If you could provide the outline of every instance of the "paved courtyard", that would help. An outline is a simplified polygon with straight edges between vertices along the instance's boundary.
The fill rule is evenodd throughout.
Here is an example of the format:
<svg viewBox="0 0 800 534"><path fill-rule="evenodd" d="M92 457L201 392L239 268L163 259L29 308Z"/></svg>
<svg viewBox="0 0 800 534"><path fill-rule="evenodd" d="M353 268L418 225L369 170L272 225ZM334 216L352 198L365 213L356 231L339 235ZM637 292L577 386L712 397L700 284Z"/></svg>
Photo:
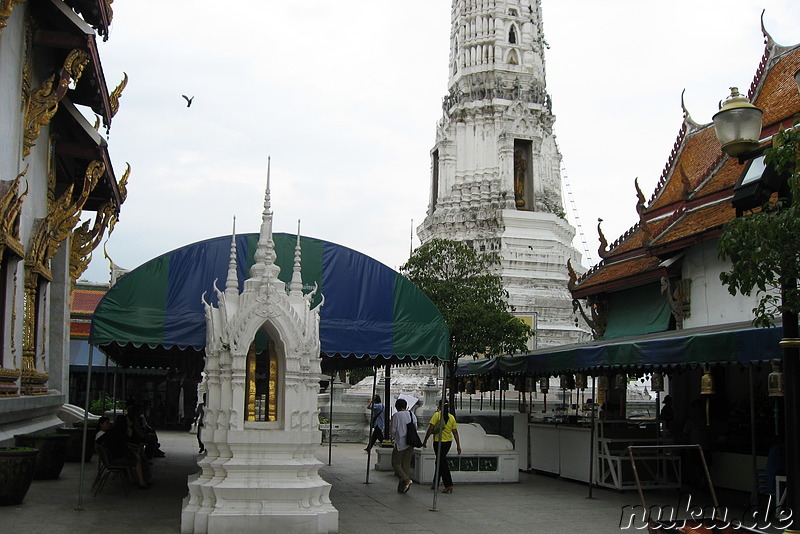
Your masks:
<svg viewBox="0 0 800 534"><path fill-rule="evenodd" d="M366 455L361 444L333 444L332 465L328 466L328 446L320 446L318 457L325 464L321 471L323 478L332 484L331 498L339 513L339 532L352 534L369 533L429 532L434 533L495 532L509 533L590 532L600 534L618 532L622 506L639 504L638 493L594 489L592 499L588 499L588 486L543 475L522 473L518 484L488 485L457 485L453 494L438 494L437 511L431 511L433 494L428 485L413 485L407 494L396 494L396 479L388 472L370 471L370 484L365 484ZM34 481L22 506L0 508L0 530L5 534L21 534L44 532L50 534L100 532L125 533L179 533L181 504L186 492L187 475L196 471L196 436L184 432L163 431L159 433L167 457L153 460L154 486L142 491L131 485L126 498L122 484L112 480L96 498L87 491L95 475L96 459L87 464L83 510L77 511L81 464L67 463L59 479L51 481Z"/></svg>

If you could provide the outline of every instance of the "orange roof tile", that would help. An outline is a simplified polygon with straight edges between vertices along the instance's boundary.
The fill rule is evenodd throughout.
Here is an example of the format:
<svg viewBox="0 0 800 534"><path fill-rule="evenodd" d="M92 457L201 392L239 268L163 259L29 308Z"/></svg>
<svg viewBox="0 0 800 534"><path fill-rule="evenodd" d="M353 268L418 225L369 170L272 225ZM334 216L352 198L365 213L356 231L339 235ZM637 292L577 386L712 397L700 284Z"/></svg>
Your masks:
<svg viewBox="0 0 800 534"><path fill-rule="evenodd" d="M71 313L76 314L92 314L102 298L105 294L106 290L94 290L75 288L72 293Z"/></svg>
<svg viewBox="0 0 800 534"><path fill-rule="evenodd" d="M764 110L763 123L765 127L783 122L783 127L789 127L794 123L792 119L800 110L800 94L793 78L794 74L800 67L800 48L795 48L780 59L767 73L758 96L754 104Z"/></svg>
<svg viewBox="0 0 800 534"><path fill-rule="evenodd" d="M673 166L672 173L655 200L647 208L648 213L681 201L685 199L684 186L681 176L685 175L691 189L695 188L711 171L715 163L722 155L721 150L714 131L712 127L706 127L688 136L680 153Z"/></svg>
<svg viewBox="0 0 800 534"><path fill-rule="evenodd" d="M580 290L584 290L605 283L626 278L649 271L653 270L658 267L661 260L656 257L640 257L611 264L605 264L598 270L594 272L590 272L584 279L579 281L573 291Z"/></svg>
<svg viewBox="0 0 800 534"><path fill-rule="evenodd" d="M710 230L719 228L727 222L734 219L736 215L735 210L727 200L707 207L692 211L686 213L665 233L650 244L654 247L666 245L684 238L699 234Z"/></svg>
<svg viewBox="0 0 800 534"><path fill-rule="evenodd" d="M70 325L70 337L73 339L88 339L90 331L91 323L87 322L77 322L73 321Z"/></svg>

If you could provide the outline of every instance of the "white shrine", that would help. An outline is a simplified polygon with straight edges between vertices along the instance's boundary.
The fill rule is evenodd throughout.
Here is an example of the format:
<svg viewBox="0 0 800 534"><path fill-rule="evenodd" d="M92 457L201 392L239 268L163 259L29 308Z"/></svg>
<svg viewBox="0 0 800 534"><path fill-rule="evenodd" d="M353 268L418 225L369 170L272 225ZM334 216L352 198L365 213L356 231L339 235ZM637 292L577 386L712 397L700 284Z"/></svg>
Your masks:
<svg viewBox="0 0 800 534"><path fill-rule="evenodd" d="M263 218L254 263L241 295L238 289L235 236L232 240L229 268L224 292L217 290L218 306L209 305L204 296L207 331L205 368L207 391L202 439L208 453L197 462L201 470L188 480L189 494L184 502L181 521L181 533L255 533L267 532L326 533L338 531L338 513L329 500L330 485L317 474L321 464L314 454L320 442L317 401L320 373L319 307L311 308L311 296L302 293L301 260L299 232L290 287L280 280L272 234L268 172Z"/></svg>
<svg viewBox="0 0 800 534"><path fill-rule="evenodd" d="M554 117L546 88L541 9L539 0L453 0L452 12L449 90L443 101L443 116L437 125L435 145L432 150L431 190L427 216L416 232L423 243L437 237L468 243L478 251L497 252L503 257L500 272L515 314L530 324L537 333L529 349L586 341L589 334L576 325L568 285L568 259L576 270L580 269L580 255L571 244L576 232L566 219L561 192L560 155L553 130Z"/></svg>

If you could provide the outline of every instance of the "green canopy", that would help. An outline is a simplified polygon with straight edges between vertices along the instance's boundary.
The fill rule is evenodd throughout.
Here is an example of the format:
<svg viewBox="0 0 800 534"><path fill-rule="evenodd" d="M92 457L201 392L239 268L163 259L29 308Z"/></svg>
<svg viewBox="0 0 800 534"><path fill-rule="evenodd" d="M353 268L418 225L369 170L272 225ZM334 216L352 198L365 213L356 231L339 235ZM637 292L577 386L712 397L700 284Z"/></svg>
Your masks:
<svg viewBox="0 0 800 534"><path fill-rule="evenodd" d="M308 237L301 237L304 291L308 294L316 285L320 288L311 305L316 305L323 294L326 300L320 311L320 335L323 367L330 368L449 359L449 331L440 313L427 296L403 276L372 258L340 245ZM91 326L90 343L104 347L112 358L129 366L160 365L159 359L167 360L185 349L203 350L205 343L205 317L201 297L204 293L212 306L218 304L213 285L224 286L229 263L231 236L222 236L182 247L151 260L127 274L108 291L95 310ZM273 234L281 281L290 282L297 236L287 234ZM258 234L236 235L238 278L241 290L253 264Z"/></svg>
<svg viewBox="0 0 800 534"><path fill-rule="evenodd" d="M561 373L619 368L662 368L708 364L745 364L752 362L775 360L782 358L782 351L779 345L782 335L782 327L754 328L738 324L710 328L690 329L622 339L611 342L603 341L545 349L530 354L458 363L456 376L500 375L505 374L544 375L556 375Z"/></svg>

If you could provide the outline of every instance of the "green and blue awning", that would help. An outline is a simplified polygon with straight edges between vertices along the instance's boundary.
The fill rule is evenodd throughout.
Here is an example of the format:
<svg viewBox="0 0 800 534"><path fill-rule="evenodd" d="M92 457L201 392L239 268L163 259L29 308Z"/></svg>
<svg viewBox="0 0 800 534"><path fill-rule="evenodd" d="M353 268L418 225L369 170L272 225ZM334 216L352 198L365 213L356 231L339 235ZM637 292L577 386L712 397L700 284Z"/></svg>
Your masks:
<svg viewBox="0 0 800 534"><path fill-rule="evenodd" d="M741 324L735 326L695 329L666 332L654 335L623 339L613 342L604 341L544 349L526 355L499 357L488 360L468 361L457 365L456 376L507 375L519 375L536 376L607 369L628 368L656 369L682 366L746 364L781 359L783 354L778 342L782 339L782 327L762 328L745 327Z"/></svg>
<svg viewBox="0 0 800 534"><path fill-rule="evenodd" d="M424 293L403 276L372 258L346 247L310 237L301 237L304 293L310 292L316 283L319 287L311 306L316 306L324 294L325 302L320 311L320 333L322 358L329 360L328 368L437 359L449 360L449 331L439 311ZM124 276L108 291L95 310L89 340L93 345L144 348L172 351L177 348L203 350L206 331L202 294L213 305L218 305L214 284L224 290L230 256L231 236L222 236L181 247L147 262ZM297 236L278 233L273 236L281 280L288 283L291 279ZM258 234L236 235L238 279L241 291L253 264Z"/></svg>

